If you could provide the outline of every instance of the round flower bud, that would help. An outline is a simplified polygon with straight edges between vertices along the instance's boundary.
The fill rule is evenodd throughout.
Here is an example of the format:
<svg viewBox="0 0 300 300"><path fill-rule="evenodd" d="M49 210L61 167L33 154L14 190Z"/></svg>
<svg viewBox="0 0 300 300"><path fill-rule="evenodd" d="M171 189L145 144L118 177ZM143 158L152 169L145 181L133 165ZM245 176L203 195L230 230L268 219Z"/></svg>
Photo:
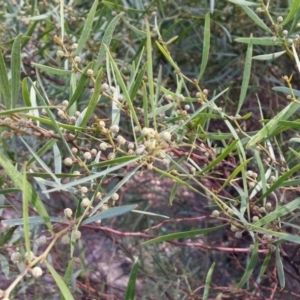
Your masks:
<svg viewBox="0 0 300 300"><path fill-rule="evenodd" d="M105 91L109 89L109 85L107 83L103 83L101 87L101 91Z"/></svg>
<svg viewBox="0 0 300 300"><path fill-rule="evenodd" d="M287 30L283 30L282 32L283 36L287 36L288 35L288 31Z"/></svg>
<svg viewBox="0 0 300 300"><path fill-rule="evenodd" d="M268 209L272 208L272 203L268 202L266 204L266 208Z"/></svg>
<svg viewBox="0 0 300 300"><path fill-rule="evenodd" d="M117 140L120 145L124 145L126 142L125 138L120 135L118 137L117 135Z"/></svg>
<svg viewBox="0 0 300 300"><path fill-rule="evenodd" d="M110 127L110 131L114 133L117 133L119 130L119 126L118 125L114 125Z"/></svg>
<svg viewBox="0 0 300 300"><path fill-rule="evenodd" d="M79 56L75 56L74 59L75 64L76 63L80 63L81 62L81 58Z"/></svg>
<svg viewBox="0 0 300 300"><path fill-rule="evenodd" d="M73 43L71 47L72 50L76 50L78 46L78 44L77 43Z"/></svg>
<svg viewBox="0 0 300 300"><path fill-rule="evenodd" d="M69 101L68 100L64 100L62 103L63 106L68 106L69 105Z"/></svg>
<svg viewBox="0 0 300 300"><path fill-rule="evenodd" d="M63 57L65 56L64 52L62 50L58 50L56 54L57 54L57 56L62 58Z"/></svg>
<svg viewBox="0 0 300 300"><path fill-rule="evenodd" d="M109 208L108 204L103 204L101 208L102 211L108 210Z"/></svg>
<svg viewBox="0 0 300 300"><path fill-rule="evenodd" d="M276 246L272 244L269 244L269 250L270 248L271 252L275 252L276 250Z"/></svg>
<svg viewBox="0 0 300 300"><path fill-rule="evenodd" d="M89 152L85 152L84 155L83 155L86 160L90 160L92 157L91 153Z"/></svg>
<svg viewBox="0 0 300 300"><path fill-rule="evenodd" d="M257 222L259 219L259 217L257 216L253 216L252 220L253 222Z"/></svg>
<svg viewBox="0 0 300 300"><path fill-rule="evenodd" d="M100 143L100 147L99 145L100 150L102 150L104 151L108 148L108 144L104 142Z"/></svg>
<svg viewBox="0 0 300 300"><path fill-rule="evenodd" d="M31 251L30 252L30 258L32 261L35 257L34 253ZM29 255L27 251L24 256L26 260L28 257L29 259Z"/></svg>
<svg viewBox="0 0 300 300"><path fill-rule="evenodd" d="M236 231L235 234L236 239L237 238L241 238L242 236L242 232L240 231Z"/></svg>
<svg viewBox="0 0 300 300"><path fill-rule="evenodd" d="M137 149L136 150L136 154L139 155L143 154L145 150L145 146L143 145L139 145Z"/></svg>
<svg viewBox="0 0 300 300"><path fill-rule="evenodd" d="M21 259L21 254L18 252L14 252L12 253L10 258L13 263L17 263L21 262L22 258Z"/></svg>
<svg viewBox="0 0 300 300"><path fill-rule="evenodd" d="M92 148L91 153L96 156L98 151L95 149L93 149Z"/></svg>
<svg viewBox="0 0 300 300"><path fill-rule="evenodd" d="M163 131L165 132L161 132L160 135L161 139L165 140L166 141L171 141L171 133L167 131Z"/></svg>
<svg viewBox="0 0 300 300"><path fill-rule="evenodd" d="M101 192L97 192L96 197L98 200L101 200L103 196Z"/></svg>
<svg viewBox="0 0 300 300"><path fill-rule="evenodd" d="M64 211L64 216L68 218L71 218L73 213L72 209L68 208L65 208Z"/></svg>
<svg viewBox="0 0 300 300"><path fill-rule="evenodd" d="M134 143L129 143L128 145L128 149L134 149L135 146Z"/></svg>
<svg viewBox="0 0 300 300"><path fill-rule="evenodd" d="M35 267L31 270L32 276L36 278L41 276L43 273L42 269L39 267L37 266Z"/></svg>
<svg viewBox="0 0 300 300"><path fill-rule="evenodd" d="M252 188L256 185L256 183L252 181L251 181L249 182L248 183L249 187Z"/></svg>
<svg viewBox="0 0 300 300"><path fill-rule="evenodd" d="M251 170L249 170L246 172L247 176L252 177L253 177L254 172Z"/></svg>
<svg viewBox="0 0 300 300"><path fill-rule="evenodd" d="M85 199L82 199L81 205L85 208L89 206L91 202L88 198L83 198Z"/></svg>
<svg viewBox="0 0 300 300"><path fill-rule="evenodd" d="M266 213L266 211L265 207L260 207L259 210L260 213Z"/></svg>
<svg viewBox="0 0 300 300"><path fill-rule="evenodd" d="M58 116L62 118L66 117L65 116L65 115L64 111L59 109L57 112Z"/></svg>
<svg viewBox="0 0 300 300"><path fill-rule="evenodd" d="M68 234L67 234L63 236L62 235L61 242L63 244L69 244L70 242L70 238Z"/></svg>
<svg viewBox="0 0 300 300"><path fill-rule="evenodd" d="M111 152L108 154L108 160L111 160L115 158L115 153Z"/></svg>
<svg viewBox="0 0 300 300"><path fill-rule="evenodd" d="M47 241L47 237L44 235L43 235L39 237L37 241L39 245L42 245L46 243Z"/></svg>
<svg viewBox="0 0 300 300"><path fill-rule="evenodd" d="M80 239L81 237L81 232L78 230L77 230L74 232L74 236L76 240Z"/></svg>
<svg viewBox="0 0 300 300"><path fill-rule="evenodd" d="M80 171L77 170L73 172L74 175L79 176L80 175Z"/></svg>
<svg viewBox="0 0 300 300"><path fill-rule="evenodd" d="M84 194L88 192L88 188L84 186L80 188L81 193L82 193Z"/></svg>
<svg viewBox="0 0 300 300"><path fill-rule="evenodd" d="M64 164L67 166L72 166L73 162L74 161L70 158L68 157L64 159Z"/></svg>
<svg viewBox="0 0 300 300"><path fill-rule="evenodd" d="M283 17L282 16L278 16L277 19L278 24L279 23L283 22Z"/></svg>
<svg viewBox="0 0 300 300"><path fill-rule="evenodd" d="M180 101L184 101L185 99L185 98L181 93L178 97L178 98Z"/></svg>
<svg viewBox="0 0 300 300"><path fill-rule="evenodd" d="M151 163L149 164L147 164L147 169L149 170L153 170L153 164Z"/></svg>
<svg viewBox="0 0 300 300"><path fill-rule="evenodd" d="M235 232L239 230L238 227L234 226L236 225L231 224L231 228L230 226L231 231Z"/></svg>
<svg viewBox="0 0 300 300"><path fill-rule="evenodd" d="M184 107L184 108L186 111L190 110L190 105L186 104Z"/></svg>
<svg viewBox="0 0 300 300"><path fill-rule="evenodd" d="M76 120L76 117L75 116L71 116L69 119L69 124L75 124Z"/></svg>
<svg viewBox="0 0 300 300"><path fill-rule="evenodd" d="M101 120L100 122L99 120L99 125L102 129L105 128L105 122Z"/></svg>
<svg viewBox="0 0 300 300"><path fill-rule="evenodd" d="M111 198L113 201L117 201L119 199L119 195L116 193L114 193L111 197Z"/></svg>
<svg viewBox="0 0 300 300"><path fill-rule="evenodd" d="M94 75L94 71L92 69L88 69L87 72L87 76L91 76L90 77Z"/></svg>
<svg viewBox="0 0 300 300"><path fill-rule="evenodd" d="M78 150L76 147L72 147L71 151L73 151L71 152L75 154L79 151Z"/></svg>
<svg viewBox="0 0 300 300"><path fill-rule="evenodd" d="M128 152L129 155L134 155L135 153L133 149L129 149Z"/></svg>
<svg viewBox="0 0 300 300"><path fill-rule="evenodd" d="M219 217L220 213L218 210L215 210L212 212L212 216L215 217Z"/></svg>

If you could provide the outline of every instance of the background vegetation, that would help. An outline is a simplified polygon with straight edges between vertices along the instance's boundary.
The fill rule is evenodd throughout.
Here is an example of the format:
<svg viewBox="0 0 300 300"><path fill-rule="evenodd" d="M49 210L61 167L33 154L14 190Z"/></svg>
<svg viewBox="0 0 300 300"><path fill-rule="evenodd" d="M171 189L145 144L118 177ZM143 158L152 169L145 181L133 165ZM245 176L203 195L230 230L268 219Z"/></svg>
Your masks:
<svg viewBox="0 0 300 300"><path fill-rule="evenodd" d="M299 85L300 1L245 1L241 0L219 1L124 1L13 1L5 0L0 3L0 129L1 135L0 168L0 262L1 266L0 299L299 299L299 175Z"/></svg>

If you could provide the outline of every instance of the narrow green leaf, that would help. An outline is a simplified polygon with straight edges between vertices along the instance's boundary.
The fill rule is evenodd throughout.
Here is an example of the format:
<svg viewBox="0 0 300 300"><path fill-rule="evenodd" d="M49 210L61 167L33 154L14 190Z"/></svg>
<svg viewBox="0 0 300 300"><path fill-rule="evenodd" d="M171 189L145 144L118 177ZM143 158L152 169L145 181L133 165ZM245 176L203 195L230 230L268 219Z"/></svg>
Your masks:
<svg viewBox="0 0 300 300"><path fill-rule="evenodd" d="M69 101L68 108L69 109L79 98L81 96L87 82L89 78L87 75L87 70L92 68L93 63L92 62L88 64L83 71L83 72L78 82L75 90Z"/></svg>
<svg viewBox="0 0 300 300"><path fill-rule="evenodd" d="M65 283L60 276L50 264L45 260L44 262L47 268L51 274L56 283L60 290L60 291L65 298L66 299L70 300L74 300L74 299L70 291Z"/></svg>
<svg viewBox="0 0 300 300"><path fill-rule="evenodd" d="M25 245L26 251L28 255L28 261L32 261L30 256L31 252L30 241L30 237L29 218L29 202L30 192L27 188L27 184L26 171L26 164L24 164L23 176L22 193L23 197L22 197L23 217L24 237L25 241Z"/></svg>
<svg viewBox="0 0 300 300"><path fill-rule="evenodd" d="M124 10L129 13L133 13L137 14L137 13L141 14L146 12L144 10L134 9L129 6L130 7L125 7L122 5L120 5L112 1L108 1L102 0L101 2L106 6L116 11Z"/></svg>
<svg viewBox="0 0 300 300"><path fill-rule="evenodd" d="M30 40L30 38L35 30L36 27L39 22L35 21L37 22L33 22L30 26L30 23L27 28L28 28L26 33L24 34L24 38L22 43L21 48L22 49L27 45Z"/></svg>
<svg viewBox="0 0 300 300"><path fill-rule="evenodd" d="M0 152L0 164L4 169L6 173L11 179L16 186L16 187L21 189L22 190L26 189L27 196L30 202L34 207L40 216L42 216L46 225L51 232L52 232L52 227L48 213L43 204L43 203L30 184L26 180L26 184L22 181L24 181L22 174L16 169L14 165L12 165L8 159Z"/></svg>
<svg viewBox="0 0 300 300"><path fill-rule="evenodd" d="M205 286L203 294L203 300L207 300L209 295L209 291L211 283L211 279L215 266L215 261L211 266L208 272L206 277Z"/></svg>
<svg viewBox="0 0 300 300"><path fill-rule="evenodd" d="M0 92L2 95L4 99L4 104L6 108L7 109L11 108L11 91L8 79L6 66L5 63L2 51L0 50Z"/></svg>
<svg viewBox="0 0 300 300"><path fill-rule="evenodd" d="M239 141L240 140L234 140L222 153L208 165L202 170L201 170L200 174L203 174L210 170L214 167L226 157L231 153L232 153L232 151L236 146Z"/></svg>
<svg viewBox="0 0 300 300"><path fill-rule="evenodd" d="M251 158L248 159L240 164L230 175L226 180L222 186L219 190L220 191L228 185L237 175L237 174L241 172L244 167L245 169L245 166L253 159Z"/></svg>
<svg viewBox="0 0 300 300"><path fill-rule="evenodd" d="M130 88L129 93L131 99L135 99L135 97L137 94L139 89L140 89L142 81L143 81L143 77L144 77L147 66L147 63L145 63L139 71L137 76L134 76L134 82L133 84Z"/></svg>
<svg viewBox="0 0 300 300"><path fill-rule="evenodd" d="M293 18L296 13L299 9L300 5L300 0L293 0L293 2L290 10L288 14L284 20L280 23L280 27L281 25L282 27L289 23L289 22L294 19Z"/></svg>
<svg viewBox="0 0 300 300"><path fill-rule="evenodd" d="M286 172L276 180L270 188L259 198L260 200L265 198L269 195L275 190L279 187L294 173L298 170L300 169L300 163L293 167L293 168Z"/></svg>
<svg viewBox="0 0 300 300"><path fill-rule="evenodd" d="M74 52L74 56L76 56L82 52L82 50L86 43L90 35L90 33L94 19L96 11L99 1L97 0L95 0L89 12L86 20L85 21L83 29L80 37L78 42L78 46L76 50Z"/></svg>
<svg viewBox="0 0 300 300"><path fill-rule="evenodd" d="M123 22L130 30L141 38L146 38L146 32L139 29L129 23L128 20L127 20L124 18Z"/></svg>
<svg viewBox="0 0 300 300"><path fill-rule="evenodd" d="M255 60L259 60L263 61L275 59L281 56L285 53L287 52L285 50L283 51L267 54L254 56L251 58Z"/></svg>
<svg viewBox="0 0 300 300"><path fill-rule="evenodd" d="M145 246L146 245L157 243L170 240L185 238L189 238L194 236L202 234L206 234L220 229L227 225L226 224L220 226L208 228L201 229L183 232L180 232L166 235L155 238L142 243L141 245Z"/></svg>
<svg viewBox="0 0 300 300"><path fill-rule="evenodd" d="M70 287L70 284L71 278L73 274L73 269L75 261L75 257L72 257L65 272L64 279L64 281L67 287ZM61 292L61 300L67 300L62 294Z"/></svg>
<svg viewBox="0 0 300 300"><path fill-rule="evenodd" d="M13 235L15 230L19 227L18 226L14 226L10 228L4 233L6 234L1 235L0 242L0 247L3 247L4 246L9 242Z"/></svg>
<svg viewBox="0 0 300 300"><path fill-rule="evenodd" d="M31 107L30 95L27 82L27 77L23 79L22 84L22 94L24 102L27 107Z"/></svg>
<svg viewBox="0 0 300 300"><path fill-rule="evenodd" d="M278 275L279 282L281 289L284 289L285 285L285 278L284 269L280 254L280 245L276 245L276 261L277 277Z"/></svg>
<svg viewBox="0 0 300 300"><path fill-rule="evenodd" d="M103 211L88 218L82 222L82 225L88 224L99 220L110 218L120 215L124 214L133 210L138 206L136 205L123 205L125 206L120 206L116 207Z"/></svg>
<svg viewBox="0 0 300 300"><path fill-rule="evenodd" d="M278 87L273 87L272 90L285 93L286 94L290 94L294 93L295 97L300 97L300 91L295 89L291 89L287 87L285 87L279 86L281 87L276 86Z"/></svg>
<svg viewBox="0 0 300 300"><path fill-rule="evenodd" d="M120 86L123 93L128 106L132 117L135 123L139 128L141 127L136 113L135 108L133 105L132 99L131 99L127 88L125 84L121 74L118 67L115 62L110 53L107 47L105 45L107 52L111 64L113 67L114 71L116 75L117 81Z"/></svg>
<svg viewBox="0 0 300 300"><path fill-rule="evenodd" d="M238 105L237 109L236 114L239 114L241 108L244 102L246 97L249 84L249 83L251 72L252 54L253 46L251 42L248 44L247 51L244 69L243 73L243 77L241 89L239 99ZM250 39L252 38L252 34L251 33Z"/></svg>
<svg viewBox="0 0 300 300"><path fill-rule="evenodd" d="M10 270L9 265L10 265L7 259L4 255L0 254L0 268L4 274L7 280L9 279L9 272Z"/></svg>
<svg viewBox="0 0 300 300"><path fill-rule="evenodd" d="M242 288L244 285L249 279L252 274L253 271L256 265L258 257L258 241L256 240L254 244L254 246L252 250L252 254L250 260L250 261L238 285L238 288Z"/></svg>
<svg viewBox="0 0 300 300"><path fill-rule="evenodd" d="M60 190L67 190L72 187L78 185L91 181L102 176L104 176L122 168L143 158L143 156L138 156L136 157L131 157L131 160L126 159L126 161L122 163L118 163L116 166L112 166L107 169L88 176L84 178L81 178L65 184L60 185L47 191L49 193Z"/></svg>
<svg viewBox="0 0 300 300"><path fill-rule="evenodd" d="M300 106L299 103L293 102L288 105L279 113L272 119L259 131L250 139L246 146L246 150L247 149L259 142L267 137L271 134L277 129L279 120L280 121L284 121L288 119L291 116L298 110Z"/></svg>
<svg viewBox="0 0 300 300"><path fill-rule="evenodd" d="M109 48L112 38L113 33L120 19L124 16L124 12L122 12L114 17L106 29L102 40L100 48L98 53L96 62L94 68L93 67L94 72L98 72L98 70L102 64L103 61L106 55L107 48Z"/></svg>
<svg viewBox="0 0 300 300"><path fill-rule="evenodd" d="M202 55L201 63L200 72L198 76L198 82L201 79L205 71L208 61L209 54L210 50L210 13L208 12L205 17L204 34L203 44Z"/></svg>
<svg viewBox="0 0 300 300"><path fill-rule="evenodd" d="M241 7L245 12L254 22L257 25L267 32L273 35L273 33L271 29L256 15L253 10L248 7L249 6L242 5Z"/></svg>
<svg viewBox="0 0 300 300"><path fill-rule="evenodd" d="M136 258L133 264L133 266L130 275L126 290L125 295L125 300L133 300L135 299L136 287L136 282L138 267L138 258Z"/></svg>
<svg viewBox="0 0 300 300"><path fill-rule="evenodd" d="M41 71L45 71L47 73L60 76L70 75L73 71L69 70L60 69L47 66L41 64L35 63L32 62L31 64L37 68L43 70Z"/></svg>
<svg viewBox="0 0 300 300"><path fill-rule="evenodd" d="M73 257L69 262L68 266L65 272L64 279L66 285L69 286L71 277L72 277L74 262L75 264L75 258Z"/></svg>
<svg viewBox="0 0 300 300"><path fill-rule="evenodd" d="M53 147L53 145L57 143L57 140L53 139L50 139L45 145L36 152L36 155L40 157ZM31 157L29 161L27 162L27 166L28 166L34 162L35 161L36 161L35 157L33 157L35 156Z"/></svg>
<svg viewBox="0 0 300 300"><path fill-rule="evenodd" d="M8 226L16 226L23 225L23 218L18 218L16 219L11 219L3 220L0 222ZM28 218L30 226L31 225L35 225L42 224L45 222L43 218L42 217L34 216ZM65 223L66 221L65 219L58 217L50 217L50 222L55 223Z"/></svg>
<svg viewBox="0 0 300 300"><path fill-rule="evenodd" d="M298 71L300 74L300 62L296 47L295 46L292 42L292 48L294 56L296 63L297 69L298 67Z"/></svg>
<svg viewBox="0 0 300 300"><path fill-rule="evenodd" d="M267 215L263 217L253 224L256 227L261 227L267 224L272 224L270 223L286 215L299 208L300 204L300 197L286 204L267 214Z"/></svg>
<svg viewBox="0 0 300 300"><path fill-rule="evenodd" d="M267 254L261 267L260 272L258 276L257 282L260 282L262 280L262 276L264 275L267 268L271 259L272 255L272 251L270 249Z"/></svg>
<svg viewBox="0 0 300 300"><path fill-rule="evenodd" d="M20 79L21 71L21 49L22 33L15 38L12 48L11 59L11 107L9 108L15 108L19 100Z"/></svg>
<svg viewBox="0 0 300 300"><path fill-rule="evenodd" d="M171 65L174 69L178 71L179 69L176 63L175 63L170 55L170 53L166 51L166 49L157 41L156 40L156 44L160 51L166 59Z"/></svg>
<svg viewBox="0 0 300 300"><path fill-rule="evenodd" d="M180 184L176 181L174 185L173 186L171 193L170 192L169 202L172 206L173 202L173 201L177 193L179 185Z"/></svg>
<svg viewBox="0 0 300 300"><path fill-rule="evenodd" d="M146 41L146 45L147 65L147 72L148 82L149 98L151 107L150 108L153 113L156 109L156 104L154 94L153 74L153 64L152 60L153 52L152 46L151 33L149 23L147 19L146 20L146 30L147 36ZM154 128L156 131L157 127L156 122L156 118L154 116L153 121ZM148 110L144 113L148 114Z"/></svg>
<svg viewBox="0 0 300 300"><path fill-rule="evenodd" d="M247 44L252 43L252 45L259 45L270 46L274 46L280 44L281 44L281 42L279 38L274 39L270 37L263 37L257 38L254 37L250 38L237 38L233 40L240 43L245 43Z"/></svg>
<svg viewBox="0 0 300 300"><path fill-rule="evenodd" d="M226 0L228 1L235 4L241 5L252 6L257 6L261 4L257 3L256 3L244 0Z"/></svg>
<svg viewBox="0 0 300 300"><path fill-rule="evenodd" d="M102 83L103 71L102 69L98 74L98 76L97 76L94 88L94 91L88 105L87 109L83 118L80 124L81 127L85 127L95 110L96 106L98 103L101 96L100 95L101 87Z"/></svg>
<svg viewBox="0 0 300 300"><path fill-rule="evenodd" d="M27 148L32 155L34 156L36 161L40 164L44 171L45 171L52 177L55 182L59 183L59 181L53 173L50 167L47 166L47 165L37 154L26 142L21 136L20 138L23 143Z"/></svg>

